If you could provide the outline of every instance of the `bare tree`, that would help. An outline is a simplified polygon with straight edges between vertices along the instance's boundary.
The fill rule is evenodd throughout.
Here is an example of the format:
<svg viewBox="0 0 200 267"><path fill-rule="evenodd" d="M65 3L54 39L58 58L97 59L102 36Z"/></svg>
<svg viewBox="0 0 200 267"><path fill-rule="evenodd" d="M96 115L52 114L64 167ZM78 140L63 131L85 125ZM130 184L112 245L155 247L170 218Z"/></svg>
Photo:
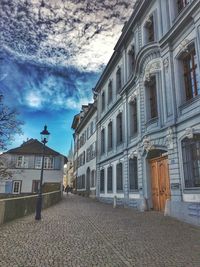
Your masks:
<svg viewBox="0 0 200 267"><path fill-rule="evenodd" d="M22 134L21 126L23 125L23 122L21 121L17 118L19 114L15 109L12 109L7 106L3 103L3 96L4 95L0 94L0 148L3 150L7 149L7 146L14 140L14 136L17 134Z"/></svg>
<svg viewBox="0 0 200 267"><path fill-rule="evenodd" d="M17 134L22 134L21 126L23 125L23 122L18 119L18 112L15 110L10 108L4 104L3 100L3 96L4 95L0 94L0 149L2 150L6 150L8 145L14 140L14 136ZM8 169L8 163L5 154L0 155L0 180L3 179L7 178L12 176L12 174Z"/></svg>

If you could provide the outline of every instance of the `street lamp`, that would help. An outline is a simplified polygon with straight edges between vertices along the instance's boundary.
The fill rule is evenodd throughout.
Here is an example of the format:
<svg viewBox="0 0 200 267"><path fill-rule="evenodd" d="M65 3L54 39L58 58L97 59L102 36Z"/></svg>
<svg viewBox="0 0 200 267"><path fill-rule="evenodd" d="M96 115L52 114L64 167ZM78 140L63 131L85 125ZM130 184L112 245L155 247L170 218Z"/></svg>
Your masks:
<svg viewBox="0 0 200 267"><path fill-rule="evenodd" d="M47 129L47 127L45 124L44 129L40 134L41 134L41 141L43 144L42 161L41 171L40 180L39 192L38 193L36 207L36 211L35 220L40 220L41 218L42 201L42 190L43 176L44 162L45 150L45 146L48 141L48 138L50 134Z"/></svg>

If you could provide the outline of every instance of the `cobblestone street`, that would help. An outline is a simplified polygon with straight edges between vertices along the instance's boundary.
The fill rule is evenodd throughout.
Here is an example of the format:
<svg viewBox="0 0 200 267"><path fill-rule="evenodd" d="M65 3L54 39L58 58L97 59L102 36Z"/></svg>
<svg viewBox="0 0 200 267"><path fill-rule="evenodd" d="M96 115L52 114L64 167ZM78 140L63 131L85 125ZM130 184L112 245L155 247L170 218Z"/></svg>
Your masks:
<svg viewBox="0 0 200 267"><path fill-rule="evenodd" d="M150 266L154 267L158 266L181 267L200 266L200 229L164 216L161 214L154 212L139 213L131 209L118 208L114 209L109 205L100 203L90 199L72 195L65 195L62 202L48 209L42 211L42 219L39 223L34 220L34 214L0 226L0 267L24 267L29 266L36 267L55 266L53 267L72 266L121 266Z"/></svg>

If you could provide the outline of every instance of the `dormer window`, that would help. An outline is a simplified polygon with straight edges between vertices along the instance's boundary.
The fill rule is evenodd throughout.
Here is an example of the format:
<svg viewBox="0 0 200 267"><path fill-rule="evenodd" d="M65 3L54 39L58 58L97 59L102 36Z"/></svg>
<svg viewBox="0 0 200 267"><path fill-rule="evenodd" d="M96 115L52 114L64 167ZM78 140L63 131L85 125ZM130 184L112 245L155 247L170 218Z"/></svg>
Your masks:
<svg viewBox="0 0 200 267"><path fill-rule="evenodd" d="M147 43L155 41L154 25L154 19L152 14L148 19L145 24L146 34L146 41Z"/></svg>
<svg viewBox="0 0 200 267"><path fill-rule="evenodd" d="M189 4L189 0L177 0L177 4L178 12L179 13Z"/></svg>
<svg viewBox="0 0 200 267"><path fill-rule="evenodd" d="M121 68L119 66L118 69L116 73L116 88L117 92L119 92L122 86L121 72Z"/></svg>

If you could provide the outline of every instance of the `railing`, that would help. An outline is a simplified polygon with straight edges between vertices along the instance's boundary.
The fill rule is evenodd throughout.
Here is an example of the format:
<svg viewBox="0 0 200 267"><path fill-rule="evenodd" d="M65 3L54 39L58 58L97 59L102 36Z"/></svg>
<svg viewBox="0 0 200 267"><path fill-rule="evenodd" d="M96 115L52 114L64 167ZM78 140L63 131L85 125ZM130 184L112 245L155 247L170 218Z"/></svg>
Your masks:
<svg viewBox="0 0 200 267"><path fill-rule="evenodd" d="M0 199L0 224L19 218L32 213L35 212L37 195L31 195L29 196L16 197L12 198ZM45 193L41 196L43 196L42 208L46 208L51 206L57 203L61 200L61 191L53 191L55 192Z"/></svg>

